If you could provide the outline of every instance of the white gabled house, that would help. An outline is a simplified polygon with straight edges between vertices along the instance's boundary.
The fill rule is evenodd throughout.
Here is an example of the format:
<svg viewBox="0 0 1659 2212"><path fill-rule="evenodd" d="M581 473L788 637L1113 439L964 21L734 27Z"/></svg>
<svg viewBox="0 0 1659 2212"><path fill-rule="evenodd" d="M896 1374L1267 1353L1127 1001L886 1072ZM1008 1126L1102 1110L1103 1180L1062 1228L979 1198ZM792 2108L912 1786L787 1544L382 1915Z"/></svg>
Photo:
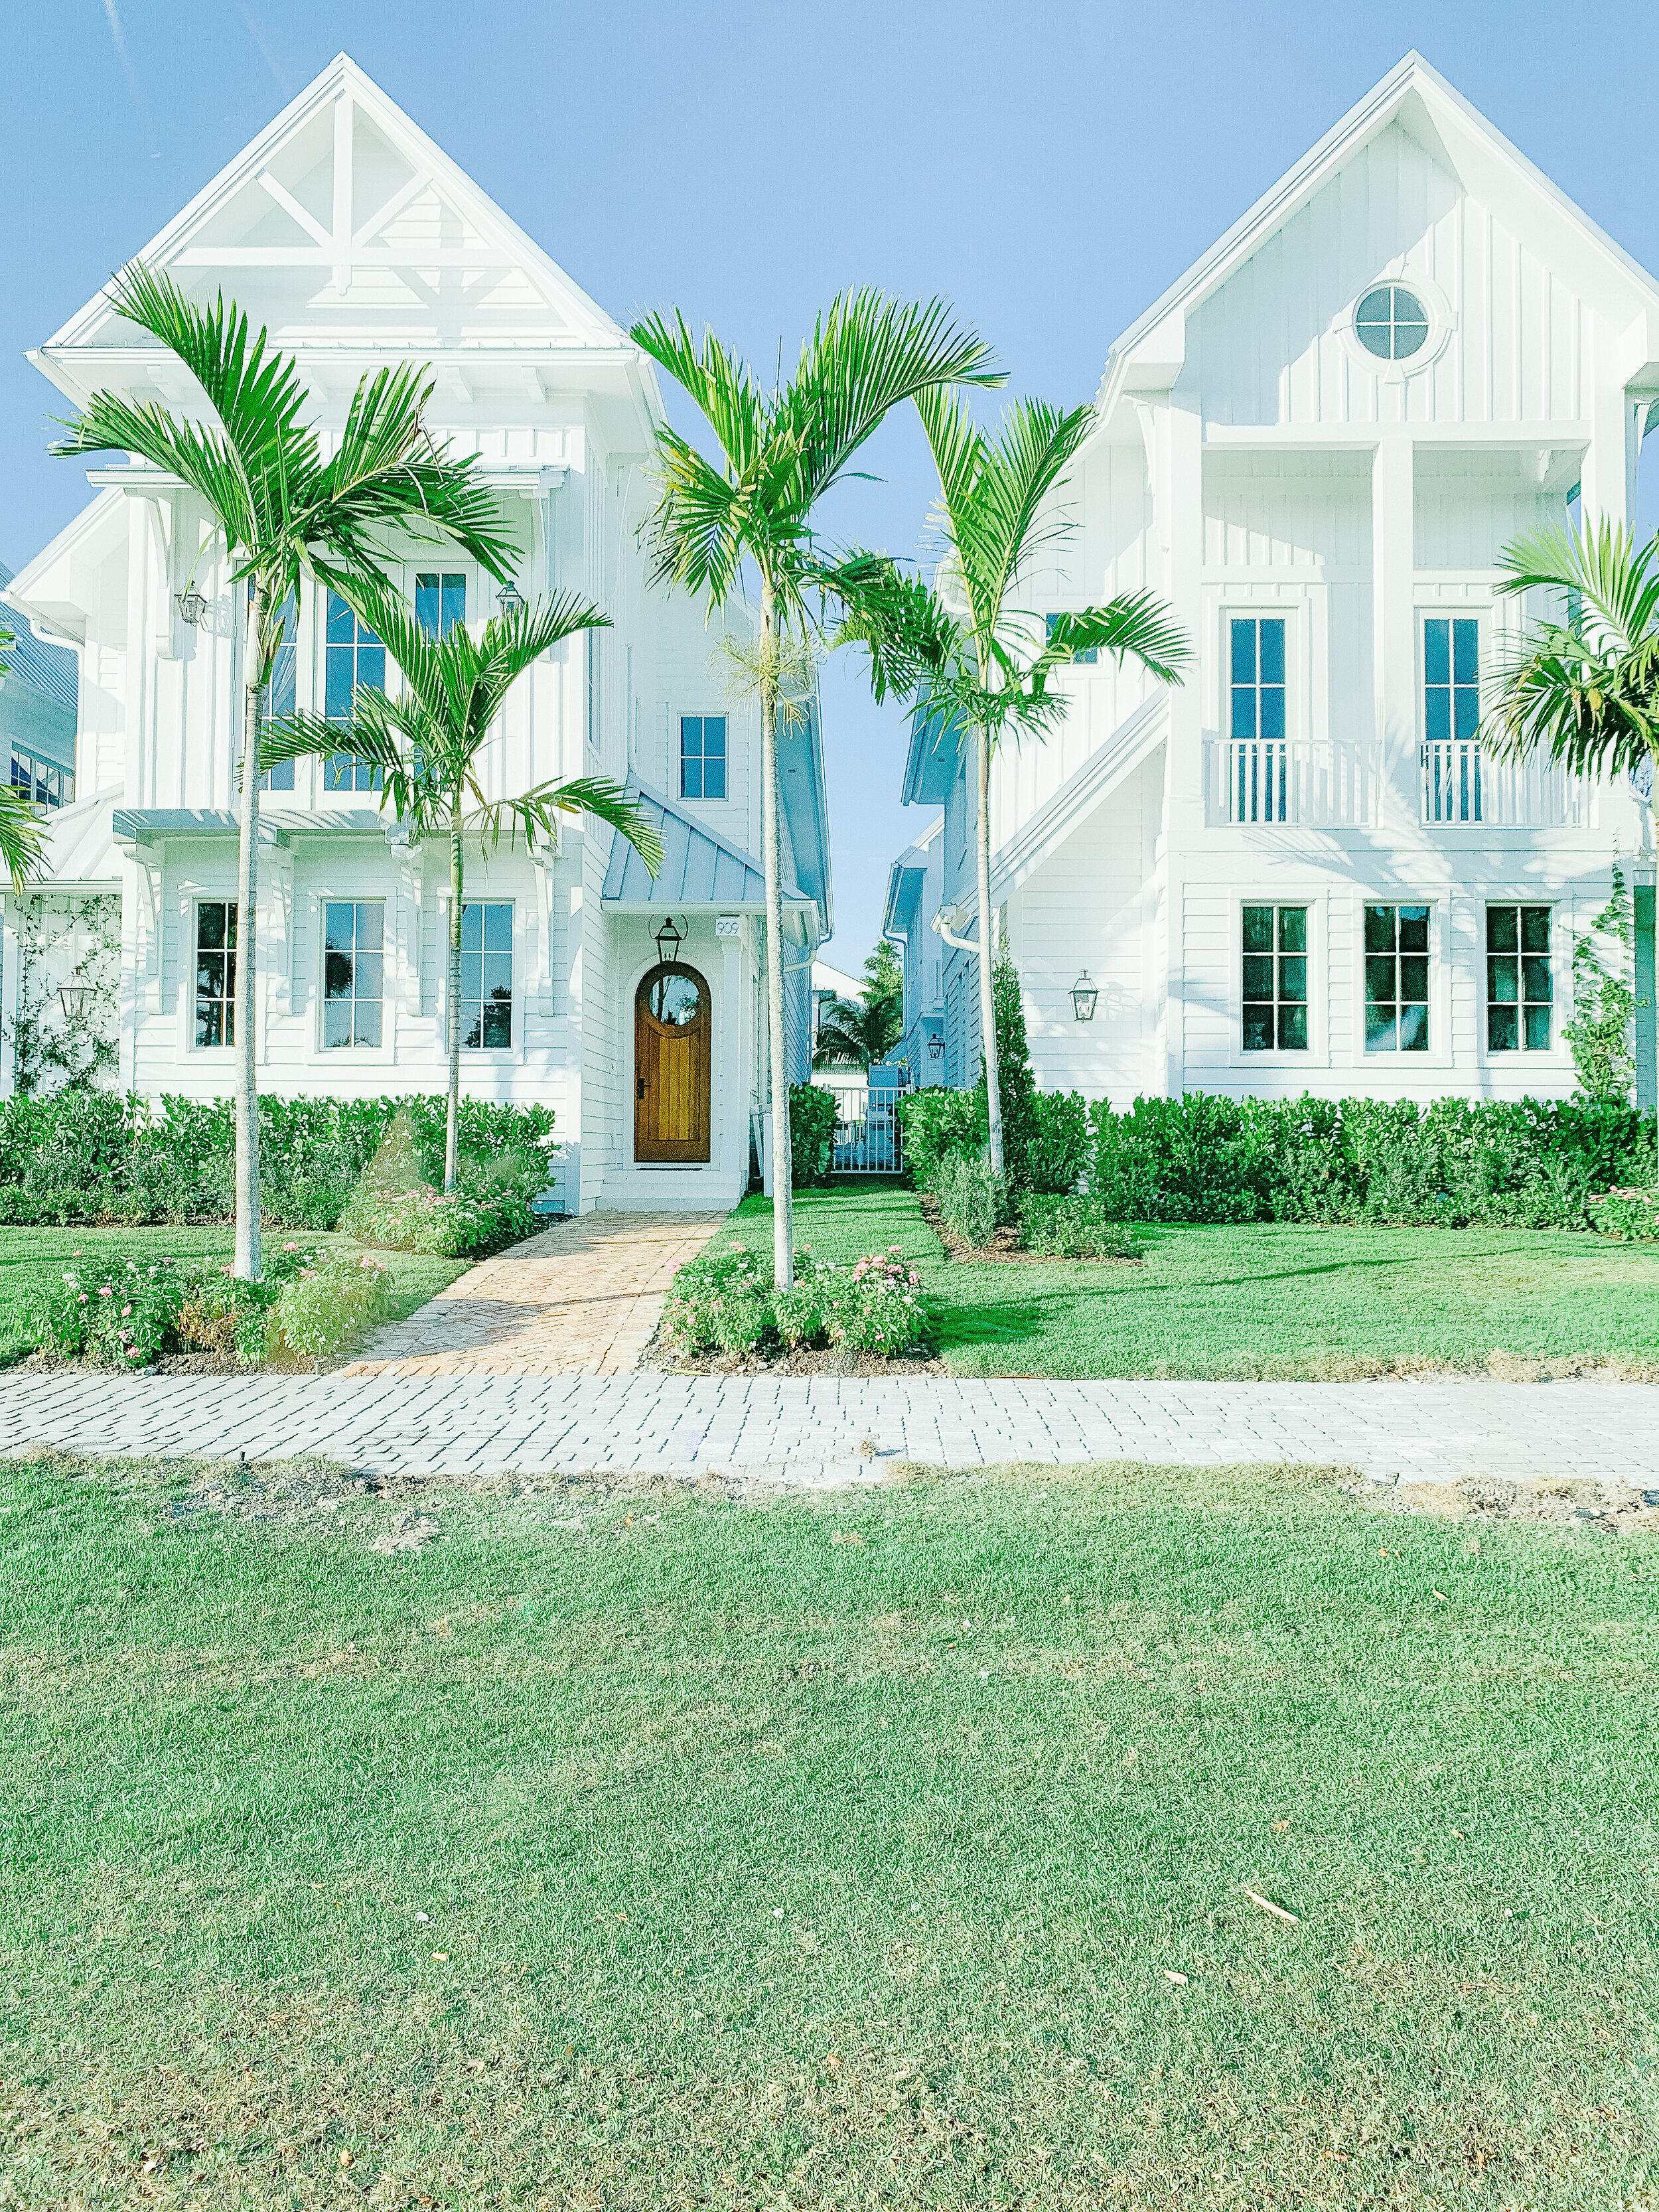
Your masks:
<svg viewBox="0 0 1659 2212"><path fill-rule="evenodd" d="M1496 597L1500 550L1535 523L1632 517L1638 449L1659 411L1659 287L1416 55L1409 56L1113 345L1098 397L1099 422L1062 497L1068 530L1027 586L1039 616L1148 586L1164 596L1197 648L1186 685L1169 691L1106 664L1064 672L1071 712L1056 735L1001 752L992 779L993 908L1018 967L1038 1080L1114 1100L1185 1091L1513 1097L1569 1092L1573 945L1606 902L1616 854L1637 888L1639 1101L1654 1101L1654 842L1651 811L1629 787L1494 763L1473 741L1480 677L1521 609ZM973 965L927 927L942 904L968 934L975 909L972 781L956 744L915 738L906 769L905 799L944 807L943 826L894 866L887 925L906 940L906 1028L939 1014L947 1083L975 1080L981 1053ZM1092 1020L1079 1020L1072 992L1084 969L1097 992Z"/></svg>
<svg viewBox="0 0 1659 2212"><path fill-rule="evenodd" d="M518 525L523 593L571 588L603 606L615 626L557 647L514 691L486 762L502 795L552 778L599 772L631 785L661 825L667 860L654 883L626 843L572 817L556 852L501 848L470 856L463 981L465 1091L555 1109L567 1208L727 1206L748 1183L766 1106L758 715L725 695L700 611L649 589L638 532L652 501L646 473L663 405L652 365L600 309L345 57L339 58L143 252L204 301L223 290L297 361L325 437L365 371L410 361L433 368L432 433L477 454ZM0 963L0 1093L33 1074L18 1059L40 1026L67 1020L55 988L70 973L98 984L87 1019L107 1025L112 1079L143 1094L228 1092L227 941L235 916L234 757L242 630L204 510L178 483L112 455L84 513L8 585L3 599L39 637L72 647L80 660L75 803L52 812L50 874L27 901L8 896ZM276 770L262 799L259 1085L270 1092L363 1095L443 1088L447 862L400 837L360 764L343 756ZM780 736L792 1077L807 1073L810 960L830 922L828 826L817 701ZM202 397L175 360L111 313L100 295L32 357L72 404L112 386L186 410ZM308 590L273 681L274 702L340 714L357 686L386 679L385 653L341 604ZM422 619L442 625L494 611L496 586L453 553L410 547L403 580Z"/></svg>

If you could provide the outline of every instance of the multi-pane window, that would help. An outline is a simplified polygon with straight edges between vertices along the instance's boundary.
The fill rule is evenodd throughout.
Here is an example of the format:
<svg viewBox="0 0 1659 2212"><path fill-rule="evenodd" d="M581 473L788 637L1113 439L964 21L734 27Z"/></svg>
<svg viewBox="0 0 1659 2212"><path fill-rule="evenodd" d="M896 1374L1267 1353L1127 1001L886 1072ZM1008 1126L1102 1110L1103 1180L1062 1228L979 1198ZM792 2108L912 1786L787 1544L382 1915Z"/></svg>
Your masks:
<svg viewBox="0 0 1659 2212"><path fill-rule="evenodd" d="M1550 951L1550 907L1507 903L1486 908L1487 1044L1489 1051L1549 1050L1552 1043L1552 976Z"/></svg>
<svg viewBox="0 0 1659 2212"><path fill-rule="evenodd" d="M358 690L386 689L386 658L384 645L342 598L331 592L328 594L325 643L325 715L330 721L349 721ZM345 751L325 756L323 788L328 793L375 790L380 787L380 770Z"/></svg>
<svg viewBox="0 0 1659 2212"><path fill-rule="evenodd" d="M464 1049L506 1049L512 1046L513 950L513 905L509 902L466 902L462 911L460 1026Z"/></svg>
<svg viewBox="0 0 1659 2212"><path fill-rule="evenodd" d="M1424 625L1425 730L1425 808L1426 819L1442 822L1478 822L1482 818L1481 759L1478 741L1480 718L1480 624L1474 617L1428 617Z"/></svg>
<svg viewBox="0 0 1659 2212"><path fill-rule="evenodd" d="M1308 1050L1308 908L1304 905L1247 904L1243 908L1242 958L1243 1043L1245 1051Z"/></svg>
<svg viewBox="0 0 1659 2212"><path fill-rule="evenodd" d="M236 969L237 908L234 902L200 901L196 907L195 1043L199 1048L234 1045L234 1007Z"/></svg>
<svg viewBox="0 0 1659 2212"><path fill-rule="evenodd" d="M1387 284L1372 289L1360 300L1355 313L1355 331L1365 349L1383 360L1407 359L1422 349L1429 335L1428 314L1418 295L1401 284Z"/></svg>
<svg viewBox="0 0 1659 2212"><path fill-rule="evenodd" d="M1426 905L1367 905L1364 909L1365 1049L1369 1052L1428 1051L1430 1042L1429 997L1431 908Z"/></svg>
<svg viewBox="0 0 1659 2212"><path fill-rule="evenodd" d="M73 773L52 761L23 749L13 739L10 750L9 787L21 792L36 805L44 808L58 808L75 803L75 778Z"/></svg>
<svg viewBox="0 0 1659 2212"><path fill-rule="evenodd" d="M295 596L289 594L282 609L282 639L276 649L263 709L265 719L273 720L293 714L297 702L297 644L298 617ZM295 762L289 760L278 763L260 777L260 791L293 792L295 788Z"/></svg>
<svg viewBox="0 0 1659 2212"><path fill-rule="evenodd" d="M324 904L325 947L323 1039L324 1047L380 1047L383 1031L384 951L383 945L384 905L380 902L326 901Z"/></svg>
<svg viewBox="0 0 1659 2212"><path fill-rule="evenodd" d="M448 572L416 572L415 581L415 615L418 626L434 637L443 637L458 623L465 621L466 580L465 574Z"/></svg>
<svg viewBox="0 0 1659 2212"><path fill-rule="evenodd" d="M1231 624L1231 736L1235 739L1281 740L1286 736L1285 677L1285 621L1284 617L1232 617Z"/></svg>
<svg viewBox="0 0 1659 2212"><path fill-rule="evenodd" d="M726 796L727 717L722 715L683 715L680 719L680 796L686 798L723 800Z"/></svg>
<svg viewBox="0 0 1659 2212"><path fill-rule="evenodd" d="M1087 647L1075 650L1071 656L1072 664L1080 665L1097 665L1099 656L1098 648ZM1047 633L1049 638L1053 636L1059 617L1050 614L1046 618Z"/></svg>

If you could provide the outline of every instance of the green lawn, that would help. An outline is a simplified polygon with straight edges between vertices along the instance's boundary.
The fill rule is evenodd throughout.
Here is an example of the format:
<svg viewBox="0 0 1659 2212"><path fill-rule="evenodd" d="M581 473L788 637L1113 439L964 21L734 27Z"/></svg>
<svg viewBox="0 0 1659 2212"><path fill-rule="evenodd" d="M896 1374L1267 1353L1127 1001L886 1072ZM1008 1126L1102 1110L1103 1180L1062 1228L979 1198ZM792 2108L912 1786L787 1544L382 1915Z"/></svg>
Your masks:
<svg viewBox="0 0 1659 2212"><path fill-rule="evenodd" d="M31 1292L52 1273L77 1264L97 1265L112 1259L232 1257L234 1249L234 1231L229 1225L116 1229L0 1227L0 1368L37 1348L27 1322ZM388 1251L381 1255L392 1274L392 1319L404 1318L457 1277L469 1263ZM353 1251L366 1249L336 1236L267 1231L267 1239L281 1243L297 1233L301 1242Z"/></svg>
<svg viewBox="0 0 1659 2212"><path fill-rule="evenodd" d="M1489 2207L1581 2212L1651 2203L1659 2179L1658 1556L1650 1541L1377 1516L1294 1474L1019 1471L755 1508L678 1495L425 1496L442 1533L416 1556L367 1548L393 1509L369 1498L262 1522L181 1503L185 1471L0 1462L0 2054L6 2207L390 2207L796 2208Z"/></svg>
<svg viewBox="0 0 1659 2212"><path fill-rule="evenodd" d="M1143 1263L1049 1262L986 1266L949 1262L909 1190L866 1183L797 1194L797 1239L824 1260L847 1260L897 1243L920 1270L942 1314L941 1349L951 1370L965 1375L1048 1376L1340 1376L1433 1363L1477 1364L1495 1351L1526 1360L1609 1356L1659 1370L1659 1249L1576 1233L1481 1229L1160 1226L1146 1230ZM726 1234L770 1254L770 1201L750 1199L731 1217Z"/></svg>

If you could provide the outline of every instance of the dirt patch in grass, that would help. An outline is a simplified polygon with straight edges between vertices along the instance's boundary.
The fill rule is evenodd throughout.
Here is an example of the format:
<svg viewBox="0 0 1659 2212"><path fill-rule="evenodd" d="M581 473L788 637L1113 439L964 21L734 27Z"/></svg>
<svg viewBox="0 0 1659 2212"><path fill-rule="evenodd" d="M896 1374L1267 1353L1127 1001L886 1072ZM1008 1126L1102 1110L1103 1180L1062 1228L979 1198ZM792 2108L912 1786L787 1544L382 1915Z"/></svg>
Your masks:
<svg viewBox="0 0 1659 2212"><path fill-rule="evenodd" d="M1351 1495L1379 1511L1465 1520L1474 1522L1512 1522L1545 1528L1593 1528L1620 1536L1659 1535L1659 1489L1590 1480L1469 1478L1454 1483L1406 1482L1388 1485L1362 1477L1346 1486Z"/></svg>
<svg viewBox="0 0 1659 2212"><path fill-rule="evenodd" d="M1008 1223L997 1227L988 1246L975 1247L946 1223L933 1194L922 1191L919 1195L922 1218L939 1239L950 1261L973 1266L1097 1267L1104 1268L1135 1267L1144 1265L1144 1255L1109 1255L1063 1259L1028 1250L1020 1244L1018 1226Z"/></svg>

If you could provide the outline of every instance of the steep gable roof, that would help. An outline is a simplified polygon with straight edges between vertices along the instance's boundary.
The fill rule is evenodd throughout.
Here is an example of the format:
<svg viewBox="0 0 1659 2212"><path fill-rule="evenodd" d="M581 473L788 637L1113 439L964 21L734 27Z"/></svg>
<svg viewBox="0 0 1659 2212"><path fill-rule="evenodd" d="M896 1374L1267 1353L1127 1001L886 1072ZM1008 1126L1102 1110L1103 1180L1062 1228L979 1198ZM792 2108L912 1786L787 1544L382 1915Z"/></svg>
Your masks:
<svg viewBox="0 0 1659 2212"><path fill-rule="evenodd" d="M1646 317L1646 362L1659 362L1659 283L1419 54L1412 51L1113 343L1097 397L1103 418L1125 392L1167 388L1184 358L1184 319L1301 210L1358 149L1396 122L1423 143L1465 190L1504 208L1541 253L1571 259L1584 297L1628 322Z"/></svg>
<svg viewBox="0 0 1659 2212"><path fill-rule="evenodd" d="M141 251L143 259L168 270L195 297L235 296L286 350L372 351L390 339L426 355L522 352L532 362L574 352L632 368L647 401L656 393L624 331L347 56L342 53ZM32 358L77 399L93 382L106 382L112 356L137 362L160 350L146 335L112 314L100 291ZM151 373L166 394L166 378L185 374L159 360Z"/></svg>

